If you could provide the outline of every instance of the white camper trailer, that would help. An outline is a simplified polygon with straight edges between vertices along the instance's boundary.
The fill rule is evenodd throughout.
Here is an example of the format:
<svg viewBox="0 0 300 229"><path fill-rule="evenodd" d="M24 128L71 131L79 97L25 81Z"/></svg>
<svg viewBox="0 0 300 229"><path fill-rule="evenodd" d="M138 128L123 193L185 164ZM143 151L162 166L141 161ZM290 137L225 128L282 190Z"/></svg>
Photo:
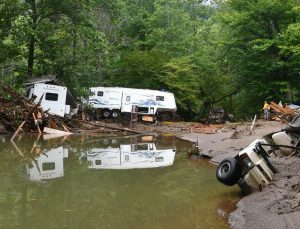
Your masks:
<svg viewBox="0 0 300 229"><path fill-rule="evenodd" d="M89 163L89 168L96 169L126 169L149 168L164 167L172 165L174 161L176 149L168 149L160 150L156 149L156 145L153 143L143 143L141 144L121 144L119 148L95 148L91 149L91 151L87 153L87 159Z"/></svg>
<svg viewBox="0 0 300 229"><path fill-rule="evenodd" d="M66 87L59 86L50 84L38 83L36 85L35 83L31 89L30 87L29 96L27 97L32 98L33 95L37 96L36 97L33 102L37 103L41 100L41 107L45 110L49 110L49 114L54 114L59 116L64 117L65 114L69 114L70 112L70 105L66 105L67 89ZM42 100L41 98L43 96Z"/></svg>
<svg viewBox="0 0 300 229"><path fill-rule="evenodd" d="M133 106L137 106L137 113L148 115L157 115L158 113L169 112L176 113L176 106L175 99L173 93L155 90L143 89L120 88L118 87L93 87L89 90L91 90L92 94L89 98L89 103L93 108L100 109L104 117L112 116L114 118L118 117L120 113L128 112L128 113L132 112Z"/></svg>

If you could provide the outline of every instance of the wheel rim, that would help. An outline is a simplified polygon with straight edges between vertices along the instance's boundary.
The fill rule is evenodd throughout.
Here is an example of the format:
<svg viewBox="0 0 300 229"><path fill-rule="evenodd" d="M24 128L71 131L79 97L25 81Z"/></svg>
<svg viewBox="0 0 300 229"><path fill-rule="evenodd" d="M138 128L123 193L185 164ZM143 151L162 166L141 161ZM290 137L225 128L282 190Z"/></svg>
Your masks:
<svg viewBox="0 0 300 229"><path fill-rule="evenodd" d="M112 115L112 117L116 118L117 116L118 118L118 113L117 112L113 112Z"/></svg>
<svg viewBox="0 0 300 229"><path fill-rule="evenodd" d="M106 110L103 114L105 118L106 116L106 118L109 117L110 113L107 111Z"/></svg>
<svg viewBox="0 0 300 229"><path fill-rule="evenodd" d="M222 176L226 174L226 172L227 174L230 169L230 167L231 167L229 162L227 162L223 164L219 171L220 175L222 175Z"/></svg>

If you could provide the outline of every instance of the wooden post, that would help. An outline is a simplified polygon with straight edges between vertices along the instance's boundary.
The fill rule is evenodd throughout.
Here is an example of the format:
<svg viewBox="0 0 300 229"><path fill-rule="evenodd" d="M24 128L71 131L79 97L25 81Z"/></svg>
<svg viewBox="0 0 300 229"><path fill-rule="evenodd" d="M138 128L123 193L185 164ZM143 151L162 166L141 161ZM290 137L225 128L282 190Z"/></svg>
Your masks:
<svg viewBox="0 0 300 229"><path fill-rule="evenodd" d="M250 135L251 135L254 128L254 126L256 119L256 115L255 115L252 123L250 131Z"/></svg>
<svg viewBox="0 0 300 229"><path fill-rule="evenodd" d="M33 119L34 117L34 122L37 127L39 134L41 134L42 133L39 126L38 119L37 121L36 117L34 113L32 113Z"/></svg>
<svg viewBox="0 0 300 229"><path fill-rule="evenodd" d="M23 121L21 124L20 126L19 124L19 126L14 134L10 140L13 141L13 140L22 128L23 126L26 122L27 121Z"/></svg>

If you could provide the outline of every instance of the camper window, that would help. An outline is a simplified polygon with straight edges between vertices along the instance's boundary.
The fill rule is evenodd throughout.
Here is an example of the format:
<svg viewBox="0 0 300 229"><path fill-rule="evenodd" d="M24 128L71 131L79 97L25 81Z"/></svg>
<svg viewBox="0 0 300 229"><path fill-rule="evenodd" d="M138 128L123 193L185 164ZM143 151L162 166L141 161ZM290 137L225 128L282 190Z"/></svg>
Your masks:
<svg viewBox="0 0 300 229"><path fill-rule="evenodd" d="M101 165L101 160L95 160L95 165Z"/></svg>
<svg viewBox="0 0 300 229"><path fill-rule="evenodd" d="M164 101L164 96L156 96L156 101Z"/></svg>
<svg viewBox="0 0 300 229"><path fill-rule="evenodd" d="M43 163L42 166L42 170L45 171L55 170L55 162L49 162L47 163Z"/></svg>
<svg viewBox="0 0 300 229"><path fill-rule="evenodd" d="M126 98L126 102L130 102L130 96L127 96Z"/></svg>
<svg viewBox="0 0 300 229"><path fill-rule="evenodd" d="M103 96L104 94L104 92L102 91L98 91L97 95L99 96Z"/></svg>
<svg viewBox="0 0 300 229"><path fill-rule="evenodd" d="M45 100L54 101L58 101L58 94L56 93L46 93Z"/></svg>
<svg viewBox="0 0 300 229"><path fill-rule="evenodd" d="M137 145L137 150L148 150L148 145L146 144L142 144L144 145Z"/></svg>

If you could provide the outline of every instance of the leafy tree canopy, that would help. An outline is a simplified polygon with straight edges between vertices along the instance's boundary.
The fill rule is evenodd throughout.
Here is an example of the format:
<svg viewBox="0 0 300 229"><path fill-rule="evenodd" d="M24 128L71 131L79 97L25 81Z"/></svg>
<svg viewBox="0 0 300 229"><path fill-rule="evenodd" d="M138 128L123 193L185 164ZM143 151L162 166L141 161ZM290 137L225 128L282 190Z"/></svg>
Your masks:
<svg viewBox="0 0 300 229"><path fill-rule="evenodd" d="M300 44L300 0L259 0L255 1L243 0L212 1L192 0L118 0L114 1L94 0L87 1L73 0L60 1L56 0L1 0L0 5L0 68L1 80L18 87L29 78L53 73L70 88L75 95L79 95L92 86L119 86L173 91L176 98L179 114L186 119L197 119L205 116L210 108L222 105L227 111L241 117L260 112L262 103L265 99L286 102L292 102L299 100Z"/></svg>

